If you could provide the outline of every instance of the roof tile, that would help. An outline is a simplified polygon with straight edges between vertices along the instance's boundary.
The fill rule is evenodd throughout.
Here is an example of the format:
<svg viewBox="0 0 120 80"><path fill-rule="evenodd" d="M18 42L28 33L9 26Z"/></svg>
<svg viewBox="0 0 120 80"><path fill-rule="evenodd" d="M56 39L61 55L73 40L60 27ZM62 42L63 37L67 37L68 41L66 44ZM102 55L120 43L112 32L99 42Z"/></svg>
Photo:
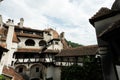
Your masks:
<svg viewBox="0 0 120 80"><path fill-rule="evenodd" d="M9 67L4 66L6 67L3 68L3 72L1 73L12 76L13 78L13 80L24 80L22 76L16 72L13 68Z"/></svg>
<svg viewBox="0 0 120 80"><path fill-rule="evenodd" d="M84 46L76 48L73 48L63 49L59 54L55 55L59 57L62 56L69 56L67 57L72 56L78 56L91 55L95 55L97 51L98 47L97 45L93 45L89 46Z"/></svg>

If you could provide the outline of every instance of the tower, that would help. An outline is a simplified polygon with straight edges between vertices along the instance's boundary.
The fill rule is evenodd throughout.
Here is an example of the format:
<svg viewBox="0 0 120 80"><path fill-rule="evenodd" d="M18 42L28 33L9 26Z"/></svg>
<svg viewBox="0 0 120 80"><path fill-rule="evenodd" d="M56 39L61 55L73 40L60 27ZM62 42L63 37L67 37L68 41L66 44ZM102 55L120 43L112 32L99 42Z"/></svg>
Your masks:
<svg viewBox="0 0 120 80"><path fill-rule="evenodd" d="M13 59L12 56L13 58L14 49L16 49L12 47L14 46L12 42L13 38L14 30L14 23L13 22L15 21L8 19L7 23L6 23L8 26L8 31L6 41L8 51L9 50L7 54L6 54L4 59L7 59L3 61L5 61L4 64L7 65L11 65L11 63Z"/></svg>

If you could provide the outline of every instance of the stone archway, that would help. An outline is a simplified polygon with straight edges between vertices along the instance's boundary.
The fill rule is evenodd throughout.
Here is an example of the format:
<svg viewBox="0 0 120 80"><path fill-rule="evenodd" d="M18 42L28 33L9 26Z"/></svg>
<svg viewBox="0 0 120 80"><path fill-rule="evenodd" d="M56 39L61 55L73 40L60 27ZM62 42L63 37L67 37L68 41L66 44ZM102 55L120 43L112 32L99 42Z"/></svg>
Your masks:
<svg viewBox="0 0 120 80"><path fill-rule="evenodd" d="M27 71L27 67L24 65L20 65L15 68L15 69L18 73L22 75L25 80L29 80L28 74L26 73Z"/></svg>
<svg viewBox="0 0 120 80"><path fill-rule="evenodd" d="M30 69L30 79L33 80L43 80L45 76L45 66L41 64L35 64L31 66Z"/></svg>
<svg viewBox="0 0 120 80"><path fill-rule="evenodd" d="M15 70L19 73L25 73L27 69L28 68L24 65L20 65L16 67Z"/></svg>

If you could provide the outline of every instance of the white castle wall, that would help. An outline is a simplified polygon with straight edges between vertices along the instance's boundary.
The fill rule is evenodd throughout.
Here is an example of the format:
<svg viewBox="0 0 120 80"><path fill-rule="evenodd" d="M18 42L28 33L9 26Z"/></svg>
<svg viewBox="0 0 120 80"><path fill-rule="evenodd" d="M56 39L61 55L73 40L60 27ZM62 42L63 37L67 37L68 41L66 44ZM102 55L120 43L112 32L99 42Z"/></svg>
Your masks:
<svg viewBox="0 0 120 80"><path fill-rule="evenodd" d="M18 48L41 48L39 47L43 48L40 46L39 45L39 41L41 41L41 39L30 38L20 37L19 36L20 42L18 45ZM31 39L35 41L35 46L27 46L25 45L25 41L29 39Z"/></svg>
<svg viewBox="0 0 120 80"><path fill-rule="evenodd" d="M52 66L47 67L46 72L46 79L53 78L53 80L61 80L61 68L59 67L55 67L51 65Z"/></svg>

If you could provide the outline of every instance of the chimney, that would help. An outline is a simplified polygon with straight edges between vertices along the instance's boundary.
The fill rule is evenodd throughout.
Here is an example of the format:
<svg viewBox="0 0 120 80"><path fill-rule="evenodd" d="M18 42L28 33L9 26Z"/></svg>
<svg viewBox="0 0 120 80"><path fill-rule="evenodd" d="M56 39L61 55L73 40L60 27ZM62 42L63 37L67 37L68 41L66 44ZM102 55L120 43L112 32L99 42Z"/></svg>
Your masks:
<svg viewBox="0 0 120 80"><path fill-rule="evenodd" d="M64 39L64 34L66 33L62 32L60 35L60 38L63 39Z"/></svg>
<svg viewBox="0 0 120 80"><path fill-rule="evenodd" d="M20 18L20 21L19 26L22 27L23 27L24 19L22 18Z"/></svg>
<svg viewBox="0 0 120 80"><path fill-rule="evenodd" d="M0 15L0 27L2 27L3 26L2 15Z"/></svg>

